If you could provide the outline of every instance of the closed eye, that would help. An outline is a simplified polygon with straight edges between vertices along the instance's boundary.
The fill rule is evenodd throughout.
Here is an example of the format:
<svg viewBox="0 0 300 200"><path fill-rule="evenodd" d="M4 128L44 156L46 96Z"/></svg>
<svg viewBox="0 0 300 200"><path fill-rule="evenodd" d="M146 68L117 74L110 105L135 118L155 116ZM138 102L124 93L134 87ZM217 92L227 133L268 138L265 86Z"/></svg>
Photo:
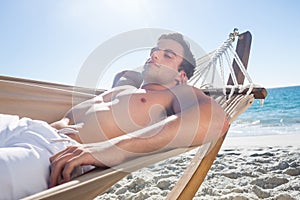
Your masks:
<svg viewBox="0 0 300 200"><path fill-rule="evenodd" d="M172 58L172 56L166 53L164 53L164 57L170 59Z"/></svg>
<svg viewBox="0 0 300 200"><path fill-rule="evenodd" d="M150 52L150 56L156 51L162 51L165 53L163 54L165 58L172 59L176 57L177 56L175 52L173 50L169 49L164 49L166 50L162 49L158 48L159 47L156 47L152 48Z"/></svg>
<svg viewBox="0 0 300 200"><path fill-rule="evenodd" d="M171 59L175 57L176 57L176 53L174 51L170 49L166 49L165 51L164 49L164 57L169 58L167 59Z"/></svg>

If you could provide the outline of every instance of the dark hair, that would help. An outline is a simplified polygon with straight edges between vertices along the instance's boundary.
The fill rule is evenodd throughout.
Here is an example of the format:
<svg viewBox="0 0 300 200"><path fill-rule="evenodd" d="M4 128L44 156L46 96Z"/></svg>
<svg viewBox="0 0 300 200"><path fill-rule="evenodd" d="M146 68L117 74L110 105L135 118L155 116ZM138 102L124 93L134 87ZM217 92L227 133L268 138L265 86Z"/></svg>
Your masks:
<svg viewBox="0 0 300 200"><path fill-rule="evenodd" d="M188 78L188 79L193 75L196 64L195 58L190 49L190 47L189 43L185 40L184 39L182 34L178 33L172 33L168 34L164 34L160 36L159 40L162 39L171 39L177 42L183 47L184 51L184 55L183 60L180 66L179 67L179 71L182 70L185 72Z"/></svg>

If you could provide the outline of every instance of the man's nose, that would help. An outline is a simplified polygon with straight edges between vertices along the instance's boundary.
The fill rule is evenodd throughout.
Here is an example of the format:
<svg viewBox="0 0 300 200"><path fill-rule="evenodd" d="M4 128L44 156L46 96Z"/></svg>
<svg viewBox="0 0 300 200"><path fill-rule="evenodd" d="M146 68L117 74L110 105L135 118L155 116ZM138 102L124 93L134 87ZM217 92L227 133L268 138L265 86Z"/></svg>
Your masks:
<svg viewBox="0 0 300 200"><path fill-rule="evenodd" d="M160 57L159 53L160 55L160 51L154 51L151 55L151 59L155 61L159 60Z"/></svg>

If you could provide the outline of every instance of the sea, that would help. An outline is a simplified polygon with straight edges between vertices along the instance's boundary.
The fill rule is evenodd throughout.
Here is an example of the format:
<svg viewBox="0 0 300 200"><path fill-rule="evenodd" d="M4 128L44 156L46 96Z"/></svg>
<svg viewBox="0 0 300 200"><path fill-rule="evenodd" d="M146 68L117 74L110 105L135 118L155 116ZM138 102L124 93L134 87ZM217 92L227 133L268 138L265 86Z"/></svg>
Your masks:
<svg viewBox="0 0 300 200"><path fill-rule="evenodd" d="M262 105L260 100L255 100L252 106L235 120L232 124L228 133L228 137L252 136L265 135L292 134L300 134L300 86L290 86L292 87L272 88L267 90L268 94Z"/></svg>

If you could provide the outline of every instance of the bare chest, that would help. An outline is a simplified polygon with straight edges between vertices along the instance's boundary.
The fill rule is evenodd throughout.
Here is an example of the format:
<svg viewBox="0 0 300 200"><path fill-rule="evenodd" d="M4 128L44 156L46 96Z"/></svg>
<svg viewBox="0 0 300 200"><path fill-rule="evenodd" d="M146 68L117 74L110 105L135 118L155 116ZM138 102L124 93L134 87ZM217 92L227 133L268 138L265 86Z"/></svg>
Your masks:
<svg viewBox="0 0 300 200"><path fill-rule="evenodd" d="M117 97L118 103L112 106L112 111L119 114L122 119L120 120L124 121L124 117L128 119L130 123L134 124L140 127L144 127L157 122L169 115L172 111L172 107L173 99L172 94L165 92L153 92L147 93L141 93L129 95L125 95Z"/></svg>
<svg viewBox="0 0 300 200"><path fill-rule="evenodd" d="M88 127L93 127L93 130L95 130L95 124L100 127L99 132L105 133L106 137L111 138L125 133L129 133L148 126L152 124L156 123L167 117L172 111L173 98L172 93L164 92L143 92L139 93L130 93L132 94L125 93L121 93L115 96L108 101L103 102L94 104L89 111L85 114L85 125Z"/></svg>

